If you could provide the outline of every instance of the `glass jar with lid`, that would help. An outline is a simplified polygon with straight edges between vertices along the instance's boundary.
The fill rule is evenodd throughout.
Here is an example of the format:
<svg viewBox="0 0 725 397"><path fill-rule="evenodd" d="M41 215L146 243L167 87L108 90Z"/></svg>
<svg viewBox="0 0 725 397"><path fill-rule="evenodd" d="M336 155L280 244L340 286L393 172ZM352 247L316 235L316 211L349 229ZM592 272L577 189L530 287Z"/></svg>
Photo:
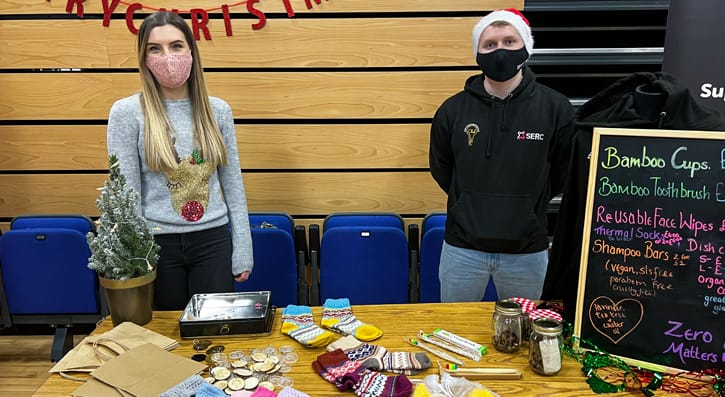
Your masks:
<svg viewBox="0 0 725 397"><path fill-rule="evenodd" d="M520 349L522 340L522 313L520 304L512 300L500 300L496 302L493 317L493 344L496 350L507 353L515 352Z"/></svg>
<svg viewBox="0 0 725 397"><path fill-rule="evenodd" d="M562 333L562 323L556 319L550 318L537 318L532 323L529 347L529 363L532 370L538 374L543 375L555 375L560 371L561 367L563 342Z"/></svg>

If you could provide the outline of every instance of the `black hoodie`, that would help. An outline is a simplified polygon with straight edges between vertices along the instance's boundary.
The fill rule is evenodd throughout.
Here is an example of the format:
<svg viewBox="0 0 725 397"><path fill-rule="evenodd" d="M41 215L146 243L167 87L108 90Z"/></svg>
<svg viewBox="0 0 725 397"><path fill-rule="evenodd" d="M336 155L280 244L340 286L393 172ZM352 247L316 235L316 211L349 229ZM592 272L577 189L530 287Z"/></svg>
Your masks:
<svg viewBox="0 0 725 397"><path fill-rule="evenodd" d="M567 180L558 216L542 297L546 300L563 300L566 320L573 321L576 304L586 200L588 190L589 162L594 127L684 130L698 130L725 131L725 120L716 112L700 106L691 96L687 88L670 75L663 73L640 72L621 79L602 91L587 102L577 112L577 132L572 152L571 168ZM639 101L635 91L638 86L645 86L648 91L662 94L658 100L659 109L654 113L654 119L648 115L653 113Z"/></svg>
<svg viewBox="0 0 725 397"><path fill-rule="evenodd" d="M503 101L484 91L483 74L468 77L464 90L446 100L435 114L431 129L429 158L432 177L448 195L445 241L454 246L490 252L513 253L529 253L548 249L546 212L550 199L561 191L566 174L574 128L574 112L566 96L536 82L533 72L524 66L522 83Z"/></svg>

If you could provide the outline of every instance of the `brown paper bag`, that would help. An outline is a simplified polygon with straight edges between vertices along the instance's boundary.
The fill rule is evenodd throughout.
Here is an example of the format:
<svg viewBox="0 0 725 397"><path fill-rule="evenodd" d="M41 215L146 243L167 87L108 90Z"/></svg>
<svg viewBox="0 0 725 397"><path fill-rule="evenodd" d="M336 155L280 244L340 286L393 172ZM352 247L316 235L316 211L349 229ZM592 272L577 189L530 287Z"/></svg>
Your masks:
<svg viewBox="0 0 725 397"><path fill-rule="evenodd" d="M177 341L142 327L132 322L124 322L107 332L86 337L49 370L50 373L58 373L67 378L82 381L86 379L76 378L68 374L75 372L90 372L99 367L106 361L121 354L130 349L147 343L151 343L167 350L172 350L179 345Z"/></svg>
<svg viewBox="0 0 725 397"><path fill-rule="evenodd" d="M131 394L117 388L105 384L97 379L89 378L86 382L75 390L71 395L75 397L133 397Z"/></svg>
<svg viewBox="0 0 725 397"><path fill-rule="evenodd" d="M153 344L145 344L134 348L121 355L106 362L100 367L92 372L92 376L106 384L120 389L131 394L136 397L155 397L173 387L192 375L197 374L205 369L206 365L169 352Z"/></svg>
<svg viewBox="0 0 725 397"><path fill-rule="evenodd" d="M109 340L114 342L118 345L127 348L123 350L131 349L146 343L150 343L167 350L173 350L179 345L176 340L165 336L150 330L131 322L123 322L109 331L101 334L89 336L88 342L93 343L99 340ZM109 355L109 359L123 352L103 342L102 348L110 348Z"/></svg>

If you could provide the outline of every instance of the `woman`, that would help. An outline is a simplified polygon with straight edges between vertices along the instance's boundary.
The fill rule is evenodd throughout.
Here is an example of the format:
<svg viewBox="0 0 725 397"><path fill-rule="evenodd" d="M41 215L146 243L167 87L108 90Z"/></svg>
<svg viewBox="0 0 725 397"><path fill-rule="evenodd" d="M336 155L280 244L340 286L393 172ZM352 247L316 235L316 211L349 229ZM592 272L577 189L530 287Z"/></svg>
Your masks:
<svg viewBox="0 0 725 397"><path fill-rule="evenodd" d="M230 106L224 100L207 95L199 51L190 28L180 16L169 12L156 12L145 18L138 32L137 45L140 75L142 82L141 92L115 102L110 110L107 133L108 152L118 157L122 171L129 183L141 196L140 211L150 225L161 248L154 290L154 310L183 310L192 294L203 293L233 292L235 283L247 280L253 268L252 246L246 199L240 168L233 118Z"/></svg>

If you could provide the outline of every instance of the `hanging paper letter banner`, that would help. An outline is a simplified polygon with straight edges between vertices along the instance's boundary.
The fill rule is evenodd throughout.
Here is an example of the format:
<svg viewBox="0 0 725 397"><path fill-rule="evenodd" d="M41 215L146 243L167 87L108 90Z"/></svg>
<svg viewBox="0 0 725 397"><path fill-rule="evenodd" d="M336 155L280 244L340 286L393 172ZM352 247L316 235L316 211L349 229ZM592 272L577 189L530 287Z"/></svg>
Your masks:
<svg viewBox="0 0 725 397"><path fill-rule="evenodd" d="M195 39L199 40L203 34L204 40L212 40L211 34L208 27L210 13L221 12L224 23L226 36L233 36L232 23L232 13L246 12L255 18L250 25L251 30L261 30L266 24L266 14L257 7L260 0L246 0L230 4L224 3L208 8L192 8L185 10L173 9L169 11L179 14L188 14L190 19ZM112 13L125 11L125 23L130 33L137 34L138 28L134 21L135 14L141 10L156 11L166 10L166 9L136 2L131 3L119 0L102 0L103 12L103 27L110 26ZM70 14L74 14L80 18L85 18L84 0L67 0L65 11ZM277 0L283 3L287 15L290 19L296 15L290 0ZM323 0L304 0L306 9L310 10L317 4L321 4Z"/></svg>

